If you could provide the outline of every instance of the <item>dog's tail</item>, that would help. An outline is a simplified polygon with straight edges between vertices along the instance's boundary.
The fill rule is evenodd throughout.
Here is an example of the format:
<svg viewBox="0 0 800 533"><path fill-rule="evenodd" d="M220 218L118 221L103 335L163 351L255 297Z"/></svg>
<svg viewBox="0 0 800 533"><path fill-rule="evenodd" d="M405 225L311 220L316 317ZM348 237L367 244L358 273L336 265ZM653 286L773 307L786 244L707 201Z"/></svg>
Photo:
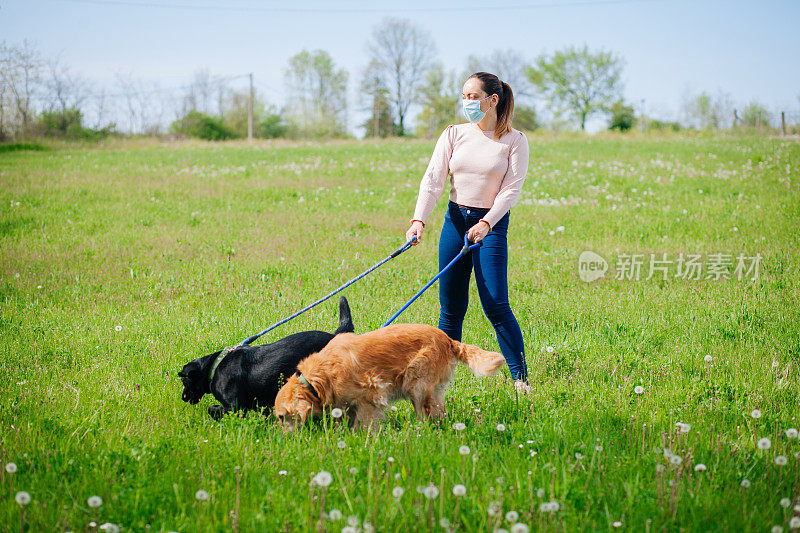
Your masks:
<svg viewBox="0 0 800 533"><path fill-rule="evenodd" d="M502 354L495 352L486 351L476 346L453 341L457 359L462 362L468 365L475 375L480 377L494 375L500 368L505 360Z"/></svg>
<svg viewBox="0 0 800 533"><path fill-rule="evenodd" d="M345 296L341 296L339 304L339 314L340 318L338 327L334 334L335 335L348 332L350 333L354 332L354 328L351 315L349 304Z"/></svg>

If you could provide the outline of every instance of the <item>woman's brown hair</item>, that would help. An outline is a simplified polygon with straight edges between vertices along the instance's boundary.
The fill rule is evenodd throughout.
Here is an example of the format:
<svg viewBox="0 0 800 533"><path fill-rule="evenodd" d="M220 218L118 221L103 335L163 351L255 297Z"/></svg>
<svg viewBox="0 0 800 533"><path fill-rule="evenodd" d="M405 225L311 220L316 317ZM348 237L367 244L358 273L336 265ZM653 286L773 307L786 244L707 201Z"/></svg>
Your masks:
<svg viewBox="0 0 800 533"><path fill-rule="evenodd" d="M498 139L511 131L511 126L514 110L514 98L513 93L510 87L507 83L501 81L496 75L485 72L478 72L473 74L470 78L476 78L481 81L484 90L488 95L497 94L499 99L497 107L497 121L494 133L495 138Z"/></svg>

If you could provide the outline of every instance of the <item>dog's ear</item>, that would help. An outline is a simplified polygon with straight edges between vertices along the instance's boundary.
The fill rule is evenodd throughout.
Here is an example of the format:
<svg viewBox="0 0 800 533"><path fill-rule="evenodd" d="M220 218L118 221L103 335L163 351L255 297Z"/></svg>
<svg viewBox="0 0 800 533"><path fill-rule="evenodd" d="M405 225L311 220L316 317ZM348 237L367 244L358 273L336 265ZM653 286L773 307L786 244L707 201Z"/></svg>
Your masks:
<svg viewBox="0 0 800 533"><path fill-rule="evenodd" d="M313 406L306 400L302 399L297 402L297 413L299 417L301 423L305 423L309 416L313 410Z"/></svg>
<svg viewBox="0 0 800 533"><path fill-rule="evenodd" d="M352 333L354 330L349 304L346 298L342 296L339 303L339 325L337 329L334 333L334 335L347 332Z"/></svg>

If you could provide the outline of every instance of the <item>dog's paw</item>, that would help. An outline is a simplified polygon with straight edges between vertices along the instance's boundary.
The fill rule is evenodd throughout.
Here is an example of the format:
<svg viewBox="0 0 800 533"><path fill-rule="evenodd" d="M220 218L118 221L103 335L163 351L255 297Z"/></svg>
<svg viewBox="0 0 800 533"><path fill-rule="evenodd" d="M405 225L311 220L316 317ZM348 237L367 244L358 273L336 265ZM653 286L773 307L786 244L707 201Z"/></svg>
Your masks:
<svg viewBox="0 0 800 533"><path fill-rule="evenodd" d="M224 416L226 412L224 408L220 405L213 405L208 408L208 413L211 418L215 420L221 420Z"/></svg>

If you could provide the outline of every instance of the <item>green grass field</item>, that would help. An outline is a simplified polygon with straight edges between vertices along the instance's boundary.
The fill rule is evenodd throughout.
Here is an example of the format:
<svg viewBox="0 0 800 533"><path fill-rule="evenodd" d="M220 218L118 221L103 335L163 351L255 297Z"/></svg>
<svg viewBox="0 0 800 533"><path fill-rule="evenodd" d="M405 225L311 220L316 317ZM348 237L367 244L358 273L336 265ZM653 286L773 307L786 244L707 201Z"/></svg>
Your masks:
<svg viewBox="0 0 800 533"><path fill-rule="evenodd" d="M401 401L377 433L352 432L330 418L286 436L273 419L229 417L217 424L205 414L212 397L193 407L181 402L177 371L185 362L245 338L304 306L376 262L401 245L433 141L266 144L215 144L115 141L103 147L64 146L44 151L17 151L0 154L0 464L15 463L16 473L0 470L0 531L93 531L110 522L124 531L384 531L601 530L662 531L790 531L790 518L800 515L800 443L785 430L800 427L800 329L798 236L800 223L800 143L791 140L731 137L645 138L532 137L528 180L511 216L509 280L512 304L525 336L532 395L518 398L507 375L481 381L460 367L447 398L449 417L441 426L415 422L410 404ZM358 333L376 329L435 273L438 235L446 201L442 196L422 243L347 290ZM296 331L337 327L335 298L264 337L264 343ZM483 314L473 285L463 341L497 350L493 329ZM398 320L436 325L439 299L434 286ZM589 284L579 279L578 256L587 249L605 257L611 268L606 277ZM643 254L642 279L614 279L626 254ZM700 254L701 279L684 279L676 271L679 255ZM761 257L757 274L737 275L737 257ZM672 261L669 272L647 279L651 256ZM327 488L310 483L320 470L333 475ZM19 490L29 492L32 501L22 508L14 499ZM90 496L103 498L100 507L88 506Z"/></svg>

